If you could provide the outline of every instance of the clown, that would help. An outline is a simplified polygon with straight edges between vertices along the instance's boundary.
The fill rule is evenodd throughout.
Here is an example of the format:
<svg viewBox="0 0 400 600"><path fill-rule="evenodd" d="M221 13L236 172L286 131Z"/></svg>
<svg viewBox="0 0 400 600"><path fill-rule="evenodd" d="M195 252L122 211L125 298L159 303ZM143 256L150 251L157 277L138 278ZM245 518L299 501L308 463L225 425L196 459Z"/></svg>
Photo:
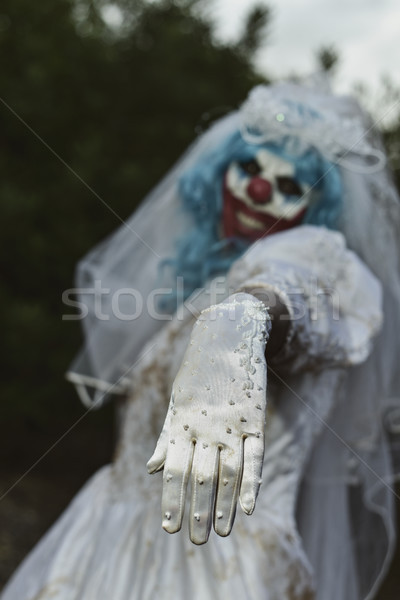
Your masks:
<svg viewBox="0 0 400 600"><path fill-rule="evenodd" d="M309 194L311 187L306 183L290 161L281 158L266 149L258 150L251 159L231 164L226 174L224 182L224 235L228 237L239 236L255 241L267 232L272 233L288 229L303 222L309 203Z"/></svg>
<svg viewBox="0 0 400 600"><path fill-rule="evenodd" d="M398 368L400 309L399 237L400 213L397 194L384 167L385 157L365 115L351 98L340 98L292 84L255 88L240 110L220 120L198 140L137 212L116 234L89 254L78 267L78 287L92 286L97 279L112 293L102 308L110 318L95 321L95 298L86 323L87 344L69 373L86 405L99 405L109 391L128 395L120 442L114 463L94 476L18 572L4 592L3 600L40 598L121 600L239 598L279 600L372 600L388 568L395 542L393 481L396 471L390 457L391 436L398 428L400 374ZM141 293L142 305L132 321L115 318L112 296L129 285Z"/></svg>
<svg viewBox="0 0 400 600"><path fill-rule="evenodd" d="M196 227L190 230L186 238L179 240L179 248L176 263L177 274L181 275L187 287L186 294L201 286L211 274L226 271L227 266L253 242L262 237L306 223L337 229L342 210L342 188L340 176L336 166L311 147L299 152L294 147L292 138L273 144L252 144L239 132L235 132L210 154L202 157L194 167L183 174L179 183L180 193L184 207L191 215Z"/></svg>

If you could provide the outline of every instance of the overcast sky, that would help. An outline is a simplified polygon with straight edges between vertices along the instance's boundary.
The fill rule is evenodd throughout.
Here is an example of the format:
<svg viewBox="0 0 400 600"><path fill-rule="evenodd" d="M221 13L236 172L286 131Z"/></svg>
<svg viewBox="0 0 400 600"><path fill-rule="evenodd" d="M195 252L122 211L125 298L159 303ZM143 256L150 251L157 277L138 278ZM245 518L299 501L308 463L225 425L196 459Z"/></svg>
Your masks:
<svg viewBox="0 0 400 600"><path fill-rule="evenodd" d="M349 92L354 81L362 81L376 89L381 74L388 74L400 85L400 0L259 0L260 4L265 4L271 7L274 15L265 47L259 54L257 65L262 72L275 78L284 77L292 72L308 74L315 68L315 51L322 46L333 44L340 53L341 61L335 80L335 89L339 92ZM218 22L218 34L224 39L235 37L240 29L244 16L250 7L256 3L252 0L214 0L209 8Z"/></svg>

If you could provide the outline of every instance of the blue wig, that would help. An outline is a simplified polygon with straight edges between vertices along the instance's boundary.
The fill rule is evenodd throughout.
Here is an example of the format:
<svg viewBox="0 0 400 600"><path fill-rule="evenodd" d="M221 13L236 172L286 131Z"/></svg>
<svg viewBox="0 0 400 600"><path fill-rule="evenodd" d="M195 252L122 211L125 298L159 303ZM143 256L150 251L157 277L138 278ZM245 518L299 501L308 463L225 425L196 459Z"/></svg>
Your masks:
<svg viewBox="0 0 400 600"><path fill-rule="evenodd" d="M196 165L183 174L179 182L179 192L183 207L193 218L194 226L184 237L177 241L177 249L175 257L162 263L161 267L168 265L173 269L175 278L181 277L183 282L183 299L187 298L195 289L202 287L209 278L226 272L234 261L244 252L251 242L237 238L221 239L221 225L223 202L223 178L229 164L235 161L244 162L251 160L260 150L264 148L295 165L297 179L313 188L311 201L304 218L303 223L325 226L337 230L342 208L342 188L340 175L337 166L325 159L314 148L309 148L300 155L295 156L288 151L294 138L283 139L282 145L272 144L255 145L247 143L238 131L231 135L214 151L203 156ZM176 294L171 303L165 298L165 308L176 306Z"/></svg>

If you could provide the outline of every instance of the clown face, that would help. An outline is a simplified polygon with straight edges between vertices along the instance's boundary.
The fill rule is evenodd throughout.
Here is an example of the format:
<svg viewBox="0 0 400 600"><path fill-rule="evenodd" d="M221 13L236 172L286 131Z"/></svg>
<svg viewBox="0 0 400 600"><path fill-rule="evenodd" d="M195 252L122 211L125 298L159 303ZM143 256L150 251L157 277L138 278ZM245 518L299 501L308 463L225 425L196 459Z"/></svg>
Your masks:
<svg viewBox="0 0 400 600"><path fill-rule="evenodd" d="M223 197L224 201L223 214L224 237L241 237L253 241L265 235L288 229L301 223L308 207L310 198L310 186L296 178L294 164L265 149L260 149L251 160L243 162L232 162L227 169L224 180Z"/></svg>

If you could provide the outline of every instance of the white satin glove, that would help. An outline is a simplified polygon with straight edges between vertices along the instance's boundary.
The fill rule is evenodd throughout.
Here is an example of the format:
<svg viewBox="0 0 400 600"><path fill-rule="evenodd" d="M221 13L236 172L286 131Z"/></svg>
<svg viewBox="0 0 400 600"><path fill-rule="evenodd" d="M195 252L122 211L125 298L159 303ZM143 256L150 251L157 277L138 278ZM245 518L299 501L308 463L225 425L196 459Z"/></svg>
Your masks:
<svg viewBox="0 0 400 600"><path fill-rule="evenodd" d="M183 362L174 382L167 416L154 453L147 465L150 474L164 469L162 502L163 528L170 533L179 531L182 523L188 479L191 473L191 502L189 520L190 539L197 545L207 541L213 520L216 533L222 536L229 535L234 521L238 496L244 513L253 513L261 481L264 450L264 437L266 402L266 374L265 347L270 325L267 309L263 303L246 293L239 293L230 297L223 303L202 311L193 329Z"/></svg>

